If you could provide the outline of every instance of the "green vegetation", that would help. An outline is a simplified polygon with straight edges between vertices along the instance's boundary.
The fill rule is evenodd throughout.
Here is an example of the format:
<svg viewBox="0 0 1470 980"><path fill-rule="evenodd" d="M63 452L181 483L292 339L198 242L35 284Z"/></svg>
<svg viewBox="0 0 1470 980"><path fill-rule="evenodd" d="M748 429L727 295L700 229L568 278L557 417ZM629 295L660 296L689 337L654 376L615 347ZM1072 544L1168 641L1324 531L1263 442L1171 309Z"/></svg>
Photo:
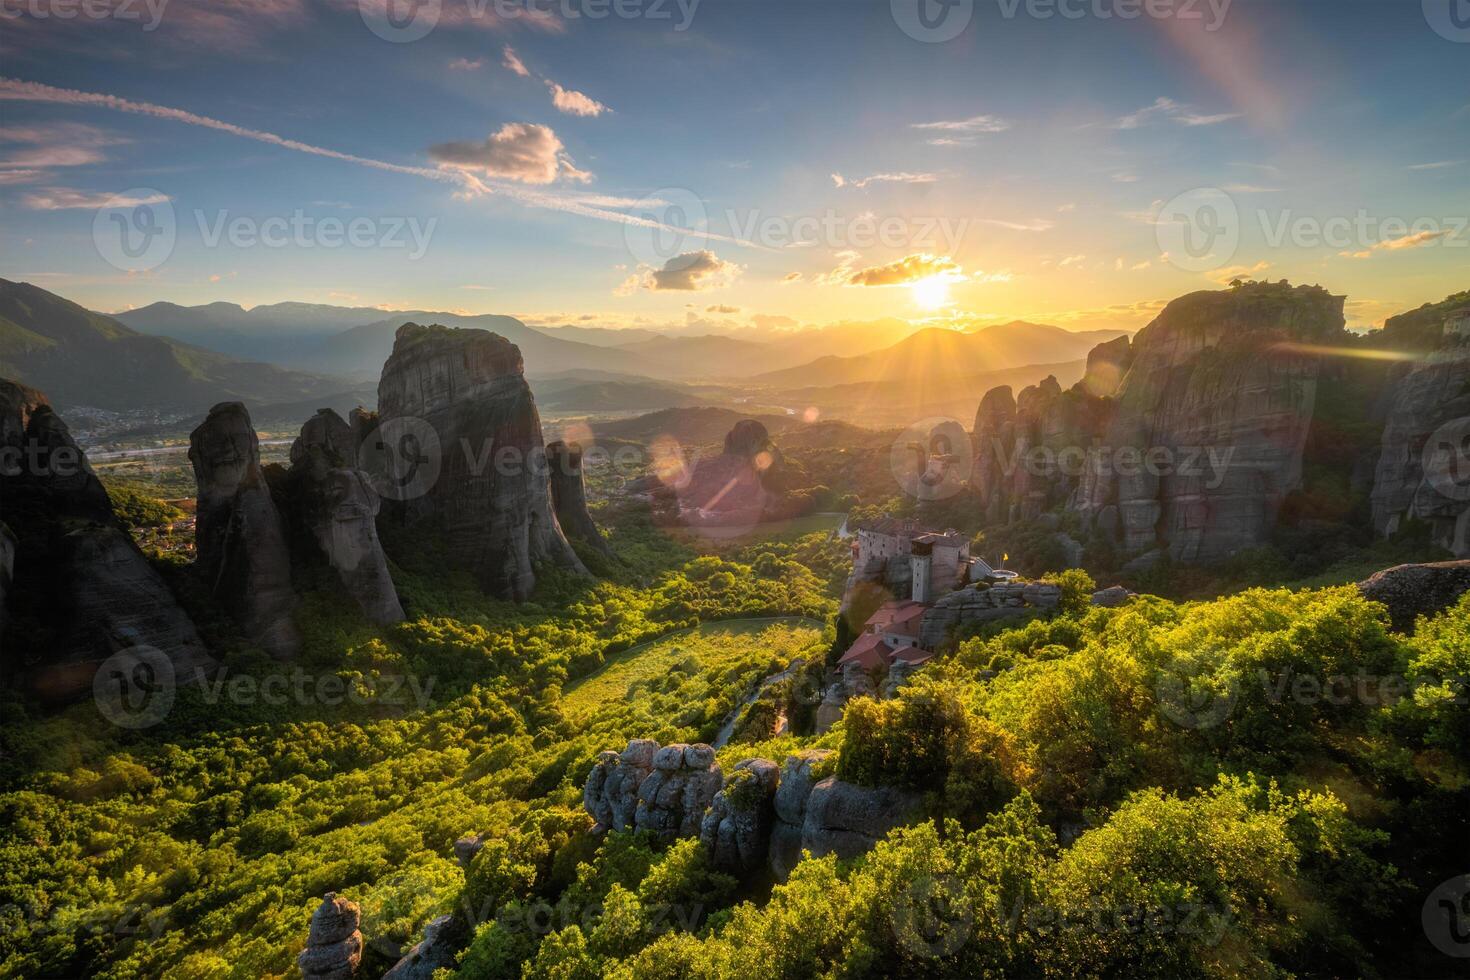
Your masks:
<svg viewBox="0 0 1470 980"><path fill-rule="evenodd" d="M857 860L805 859L786 884L716 873L694 840L661 847L641 834L592 835L580 789L598 753L637 738L708 742L759 682L799 658L821 665L834 641L833 622L845 548L821 535L753 543L671 542L647 525L622 524L612 538L620 559L610 582L546 574L533 601L519 606L486 600L466 581L431 566L395 570L413 619L390 629L368 627L323 595L308 595L300 617L306 648L298 666L283 668L224 635L228 669L224 685L182 689L160 724L131 731L106 724L91 704L49 718L10 700L0 732L0 976L292 977L312 909L329 889L363 906L364 977L378 977L434 916L453 911L469 928L456 977L688 977L1451 976L1453 965L1425 942L1420 908L1431 889L1463 870L1463 841L1470 837L1470 597L1406 638L1353 589L1254 589L1226 599L1185 604L1147 596L1115 610L1090 607L1084 573L1062 573L1063 610L964 639L887 701L856 699L833 731L813 737L796 695L821 679L810 671L751 707L719 764L825 746L838 752L820 775L915 793L924 816ZM453 857L453 841L469 832L486 835L467 871ZM285 676L290 696L274 704L267 679ZM771 737L775 710L789 711L790 733Z"/></svg>

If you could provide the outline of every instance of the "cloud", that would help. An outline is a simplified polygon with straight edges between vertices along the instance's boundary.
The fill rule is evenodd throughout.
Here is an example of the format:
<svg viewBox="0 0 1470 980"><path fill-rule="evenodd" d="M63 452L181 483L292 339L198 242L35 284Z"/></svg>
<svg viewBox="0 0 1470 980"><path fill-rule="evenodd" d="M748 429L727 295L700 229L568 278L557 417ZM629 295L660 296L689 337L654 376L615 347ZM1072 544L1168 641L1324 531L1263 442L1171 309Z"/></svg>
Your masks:
<svg viewBox="0 0 1470 980"><path fill-rule="evenodd" d="M1112 181L1120 183L1133 183L1139 181L1139 178L1135 173L1125 171L1116 173L1112 175Z"/></svg>
<svg viewBox="0 0 1470 980"><path fill-rule="evenodd" d="M86 192L68 188L53 187L40 190L26 195L23 199L25 207L35 210L61 210L82 209L97 210L105 207L124 208L164 203L171 199L166 195L160 193L138 196L126 196L103 192Z"/></svg>
<svg viewBox="0 0 1470 980"><path fill-rule="evenodd" d="M851 187L857 189L862 189L874 183L907 183L920 184L933 183L939 179L938 175L930 173L914 173L906 172L882 173L863 178L851 179L834 172L830 177L837 188Z"/></svg>
<svg viewBox="0 0 1470 980"><path fill-rule="evenodd" d="M478 58L473 60L466 58L460 57L452 60L448 63L448 69L458 71L474 71L484 67L486 61L482 58Z"/></svg>
<svg viewBox="0 0 1470 980"><path fill-rule="evenodd" d="M45 171L31 169L21 169L17 170L0 170L0 185L10 185L32 183L45 176Z"/></svg>
<svg viewBox="0 0 1470 980"><path fill-rule="evenodd" d="M591 177L576 169L572 164L561 141L552 129L544 125L527 123L507 123L483 141L456 141L432 145L428 151L430 157L443 166L479 171L491 177L538 185L549 184L563 177L584 182Z"/></svg>
<svg viewBox="0 0 1470 980"><path fill-rule="evenodd" d="M1166 97L1159 97L1153 104L1118 118L1113 124L1113 128L1119 130L1131 130L1140 128L1153 118L1164 118L1171 119L1178 124L1193 127L1214 125L1240 118L1242 113L1201 114L1193 111L1191 107Z"/></svg>
<svg viewBox="0 0 1470 980"><path fill-rule="evenodd" d="M1152 260L1144 260L1137 263L1130 267L1130 271L1140 271L1148 269L1152 266Z"/></svg>
<svg viewBox="0 0 1470 980"><path fill-rule="evenodd" d="M1208 278L1220 285L1227 285L1235 279L1244 279L1271 269L1271 263L1264 261L1260 261L1254 266L1237 265L1221 268L1208 273Z"/></svg>
<svg viewBox="0 0 1470 980"><path fill-rule="evenodd" d="M977 139L974 137L943 137L931 139L926 141L928 145L939 147L969 147L977 145Z"/></svg>
<svg viewBox="0 0 1470 980"><path fill-rule="evenodd" d="M1009 121L990 115L977 115L961 120L945 120L911 124L912 128L921 130L971 134L1004 132L1012 127Z"/></svg>
<svg viewBox="0 0 1470 980"><path fill-rule="evenodd" d="M1282 189L1274 187L1267 187L1258 185L1239 183L1225 184L1222 189L1229 193L1247 194L1270 193L1279 193Z"/></svg>
<svg viewBox="0 0 1470 980"><path fill-rule="evenodd" d="M1055 222L1045 219L1035 219L1025 222L1015 222L996 219L981 218L977 219L980 223L1017 231L1036 232L1041 232L1049 230L1055 227Z"/></svg>
<svg viewBox="0 0 1470 980"><path fill-rule="evenodd" d="M730 285L743 270L739 265L721 259L710 249L681 254L667 260L662 268L640 267L640 271L629 277L614 293L618 295L628 295L640 288L649 291L705 291Z"/></svg>
<svg viewBox="0 0 1470 980"><path fill-rule="evenodd" d="M897 286L938 276L954 281L961 281L965 279L963 271L951 258L925 253L916 253L883 265L855 269L850 265L857 258L856 253L845 252L838 255L841 262L838 268L826 277L826 281L851 286Z"/></svg>
<svg viewBox="0 0 1470 980"><path fill-rule="evenodd" d="M1058 262L1058 268L1067 268L1075 266L1079 266L1088 258L1083 254L1076 254L1065 257Z"/></svg>
<svg viewBox="0 0 1470 980"><path fill-rule="evenodd" d="M737 306L725 305L721 304L719 305L713 305L706 307L705 312L730 315L741 313L741 308Z"/></svg>
<svg viewBox="0 0 1470 980"><path fill-rule="evenodd" d="M505 45L502 52L502 67L521 77L531 77L529 71L511 46Z"/></svg>
<svg viewBox="0 0 1470 980"><path fill-rule="evenodd" d="M1463 160L1446 160L1434 162L1412 165L1406 167L1407 170L1414 171L1424 171L1449 168L1459 166L1467 162Z"/></svg>
<svg viewBox="0 0 1470 980"><path fill-rule="evenodd" d="M19 144L28 148L12 152L0 163L0 167L11 171L60 167L80 166L103 162L105 158L102 148L127 143L128 140L92 126L74 123L58 122L27 126L15 126L0 128L0 142Z"/></svg>
<svg viewBox="0 0 1470 980"><path fill-rule="evenodd" d="M1421 232L1378 242L1366 250L1340 252L1339 256L1356 259L1366 259L1371 257L1374 252L1383 251L1400 251L1428 246L1451 235L1451 230L1446 229Z"/></svg>
<svg viewBox="0 0 1470 980"><path fill-rule="evenodd" d="M493 184L481 179L467 169L442 166L438 169L398 164L329 149L166 106L130 100L118 96L67 89L0 76L0 101L17 101L99 108L151 117L222 132L296 152L331 159L381 171L402 174L455 185L464 196L501 196L530 207L552 210L591 219L656 230L694 234L696 230L618 211L602 196L544 192L518 184ZM574 168L564 155L558 163L568 180L591 180L591 175ZM734 243L746 247L759 247L741 239L699 230L703 238Z"/></svg>
<svg viewBox="0 0 1470 980"><path fill-rule="evenodd" d="M780 280L783 285L799 282L803 280L803 274L800 272L790 272L783 276L781 280Z"/></svg>
<svg viewBox="0 0 1470 980"><path fill-rule="evenodd" d="M547 87L552 92L553 104L558 110L566 114L587 117L596 117L609 110L607 106L580 92L569 90L550 80L546 80Z"/></svg>

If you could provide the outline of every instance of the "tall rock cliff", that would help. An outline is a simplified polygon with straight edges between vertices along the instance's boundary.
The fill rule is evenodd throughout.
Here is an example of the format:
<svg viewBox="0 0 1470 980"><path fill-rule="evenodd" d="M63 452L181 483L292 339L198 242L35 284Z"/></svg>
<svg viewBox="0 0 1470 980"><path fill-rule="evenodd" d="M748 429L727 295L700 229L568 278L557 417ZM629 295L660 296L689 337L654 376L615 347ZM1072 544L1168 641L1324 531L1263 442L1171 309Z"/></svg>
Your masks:
<svg viewBox="0 0 1470 980"><path fill-rule="evenodd" d="M394 499L385 516L413 530L438 534L451 561L474 572L488 591L502 597L525 599L535 586L535 565L545 563L585 572L554 515L546 468L538 458L545 450L539 415L524 376L520 349L499 335L487 331L404 324L396 334L393 352L384 366L379 386L378 427L365 451L385 455L392 480L387 494Z"/></svg>
<svg viewBox="0 0 1470 980"><path fill-rule="evenodd" d="M23 674L23 682L47 701L69 701L89 694L98 665L117 652L139 647L153 647L168 659L180 684L214 667L195 628L160 577L115 518L110 498L65 426L39 391L0 379L0 525L13 531L13 573L3 596L17 631L25 634L4 646L8 670ZM6 583L4 554L12 539L0 532L0 586Z"/></svg>
<svg viewBox="0 0 1470 980"><path fill-rule="evenodd" d="M1388 348L1408 352L1416 357L1392 376L1381 446L1375 468L1371 500L1374 529L1385 536L1397 533L1408 519L1428 522L1434 542L1462 558L1470 556L1470 293L1461 293L1440 304L1387 320L1380 340Z"/></svg>
<svg viewBox="0 0 1470 980"><path fill-rule="evenodd" d="M1248 282L1226 290L1198 292L1174 300L1130 342L1119 338L1092 351L1085 379L1065 393L1051 379L1021 393L1011 414L1008 392L992 391L983 399L976 423L977 493L990 521L1033 518L1060 505L1080 514L1087 529L1112 541L1125 555L1165 551L1178 562L1214 561L1267 541L1287 496L1301 485L1304 447L1312 424L1323 347L1346 343L1342 298L1317 287Z"/></svg>
<svg viewBox="0 0 1470 980"><path fill-rule="evenodd" d="M287 507L298 530L297 538L308 537L315 546L313 557L326 561L335 571L342 584L370 620L381 625L404 620L404 614L375 528L381 500L367 473L357 467L357 441L351 426L331 409L323 409L305 424L290 453L292 465L287 481Z"/></svg>
<svg viewBox="0 0 1470 980"><path fill-rule="evenodd" d="M591 517L587 507L582 466L582 448L579 444L556 441L546 447L549 482L556 517L564 533L581 540L604 555L611 555L611 551Z"/></svg>
<svg viewBox="0 0 1470 980"><path fill-rule="evenodd" d="M296 602L292 586L290 556L284 525L260 466L258 438L244 405L233 402L216 405L191 435L189 456L197 482L196 569L208 590L241 626L247 637L278 659L289 659L299 651L300 639L292 618Z"/></svg>

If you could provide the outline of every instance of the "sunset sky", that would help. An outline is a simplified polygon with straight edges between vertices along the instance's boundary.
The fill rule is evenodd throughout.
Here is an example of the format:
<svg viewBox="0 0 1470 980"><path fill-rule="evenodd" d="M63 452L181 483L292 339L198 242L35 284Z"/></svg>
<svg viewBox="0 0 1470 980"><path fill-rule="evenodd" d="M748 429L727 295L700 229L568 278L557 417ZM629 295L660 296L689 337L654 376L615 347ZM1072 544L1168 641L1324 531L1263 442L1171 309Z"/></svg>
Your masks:
<svg viewBox="0 0 1470 980"><path fill-rule="evenodd" d="M1026 318L1072 327L1141 327L1164 300L1241 275L1321 284L1349 297L1349 323L1364 324L1470 286L1470 36L1437 33L1419 2L1238 1L1222 5L1188 4L1201 18L1118 19L1109 0L1071 4L1082 16L1037 18L1000 0L975 0L970 23L955 39L928 44L901 30L903 0L712 0L659 3L652 17L590 19L582 0L543 3L537 16L498 17L490 0L444 0L437 25L422 39L392 44L370 30L355 0L168 1L155 30L142 0L108 20L14 18L0 22L0 272L108 312L156 302L308 302L517 314L531 323L726 329L896 317L960 324ZM1201 187L1226 197L1239 216L1239 247L1180 262L1158 225L1165 203ZM119 193L175 225L173 251L150 269L115 268L94 239L113 227L96 209ZM305 224L362 219L368 243L330 248L311 238L274 247L213 236L235 218Z"/></svg>

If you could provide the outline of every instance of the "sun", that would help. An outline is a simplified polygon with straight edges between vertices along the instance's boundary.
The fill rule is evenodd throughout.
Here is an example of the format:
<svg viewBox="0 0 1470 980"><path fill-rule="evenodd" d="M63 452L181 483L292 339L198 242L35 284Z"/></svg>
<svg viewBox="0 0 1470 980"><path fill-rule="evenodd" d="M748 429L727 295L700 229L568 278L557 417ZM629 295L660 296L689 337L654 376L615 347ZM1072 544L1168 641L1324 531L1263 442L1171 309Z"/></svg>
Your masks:
<svg viewBox="0 0 1470 980"><path fill-rule="evenodd" d="M949 300L949 284L945 278L938 276L933 276L910 283L914 301L920 308L927 310L936 310L948 304Z"/></svg>

